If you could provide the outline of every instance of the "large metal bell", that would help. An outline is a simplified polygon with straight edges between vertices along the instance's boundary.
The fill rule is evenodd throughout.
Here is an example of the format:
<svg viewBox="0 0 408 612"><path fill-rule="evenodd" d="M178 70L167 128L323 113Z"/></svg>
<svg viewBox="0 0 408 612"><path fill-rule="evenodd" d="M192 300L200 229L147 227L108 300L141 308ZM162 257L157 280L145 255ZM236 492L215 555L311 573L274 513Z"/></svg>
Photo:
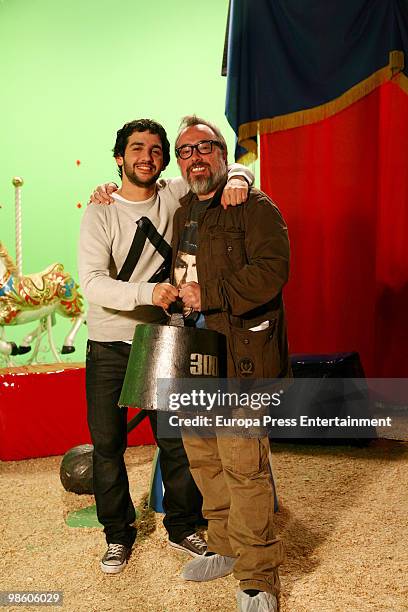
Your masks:
<svg viewBox="0 0 408 612"><path fill-rule="evenodd" d="M120 406L129 406L152 410L166 409L158 401L158 385L160 380L174 381L176 387L178 379L185 379L216 378L225 376L226 370L226 340L224 335L211 330L188 327L166 326L154 324L140 324L136 327L126 374L119 403Z"/></svg>

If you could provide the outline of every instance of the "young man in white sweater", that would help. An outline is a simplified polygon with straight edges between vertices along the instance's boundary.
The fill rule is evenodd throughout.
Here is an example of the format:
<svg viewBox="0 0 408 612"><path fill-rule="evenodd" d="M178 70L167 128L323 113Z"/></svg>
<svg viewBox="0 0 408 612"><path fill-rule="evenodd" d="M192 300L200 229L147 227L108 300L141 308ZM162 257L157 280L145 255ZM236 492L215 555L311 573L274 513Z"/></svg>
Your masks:
<svg viewBox="0 0 408 612"><path fill-rule="evenodd" d="M99 522L103 524L108 548L101 561L101 569L110 575L122 571L126 565L136 536L134 507L129 492L129 486L124 457L127 441L127 410L117 406L124 378L135 326L139 323L160 323L166 320L164 310L178 297L178 290L167 282L170 260L173 216L181 198L190 190L182 178L158 180L170 159L170 147L164 127L154 121L143 119L125 124L117 133L114 153L122 183L117 191L100 199L114 202L111 206L89 205L83 217L80 234L79 265L80 282L89 304L87 319L89 336L86 365L86 383L88 410L88 423L94 448L94 490ZM206 550L206 543L196 532L196 526L203 522L201 511L202 498L190 474L188 462L181 439L157 439L157 414L151 411L150 419L157 443L161 450L161 466L165 492L163 503L166 514L164 520L171 545L194 556L202 555ZM252 183L253 176L244 166L235 165L230 168L229 179L224 195L225 205L239 203L247 198L247 182Z"/></svg>

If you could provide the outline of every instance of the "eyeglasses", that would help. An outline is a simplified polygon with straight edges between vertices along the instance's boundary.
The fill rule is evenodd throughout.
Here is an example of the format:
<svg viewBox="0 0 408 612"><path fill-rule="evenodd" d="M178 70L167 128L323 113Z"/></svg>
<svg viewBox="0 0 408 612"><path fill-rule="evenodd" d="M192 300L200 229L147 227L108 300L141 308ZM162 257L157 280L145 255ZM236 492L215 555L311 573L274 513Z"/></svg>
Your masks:
<svg viewBox="0 0 408 612"><path fill-rule="evenodd" d="M206 155L212 153L213 149L213 145L217 145L220 149L224 149L224 148L221 142L213 140L204 140L194 145L183 145L175 149L176 157L183 159L187 159L191 157L195 148L200 154Z"/></svg>

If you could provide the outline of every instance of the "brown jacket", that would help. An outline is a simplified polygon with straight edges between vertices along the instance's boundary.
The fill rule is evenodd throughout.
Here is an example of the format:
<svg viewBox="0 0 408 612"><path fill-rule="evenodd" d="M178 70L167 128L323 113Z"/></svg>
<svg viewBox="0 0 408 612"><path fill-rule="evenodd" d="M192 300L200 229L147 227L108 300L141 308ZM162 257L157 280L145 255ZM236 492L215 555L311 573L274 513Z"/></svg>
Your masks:
<svg viewBox="0 0 408 612"><path fill-rule="evenodd" d="M224 210L220 204L222 187L215 195L210 205L200 220L198 227L198 245L196 261L198 279L201 289L201 304L207 327L225 334L227 341L229 377L266 378L290 376L285 316L281 291L288 279L289 265L289 243L286 225L278 209L263 192L252 187L247 203ZM181 208L176 211L174 220L172 278L179 244L185 223L190 214L194 196L191 192L180 200ZM266 320L270 321L269 327L262 331L248 331Z"/></svg>

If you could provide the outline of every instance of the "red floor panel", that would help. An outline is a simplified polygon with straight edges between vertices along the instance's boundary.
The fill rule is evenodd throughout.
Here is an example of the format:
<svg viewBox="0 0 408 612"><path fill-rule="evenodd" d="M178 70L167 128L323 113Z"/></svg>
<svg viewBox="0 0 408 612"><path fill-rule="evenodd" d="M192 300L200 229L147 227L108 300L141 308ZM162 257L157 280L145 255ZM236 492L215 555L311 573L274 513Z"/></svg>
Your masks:
<svg viewBox="0 0 408 612"><path fill-rule="evenodd" d="M86 419L85 380L85 369L83 363L68 364L63 363L0 369L0 460L15 460L63 454L73 446L90 442ZM154 443L149 421L145 419L138 427L129 434L128 444L133 446ZM137 411L129 409L129 419L133 417Z"/></svg>

